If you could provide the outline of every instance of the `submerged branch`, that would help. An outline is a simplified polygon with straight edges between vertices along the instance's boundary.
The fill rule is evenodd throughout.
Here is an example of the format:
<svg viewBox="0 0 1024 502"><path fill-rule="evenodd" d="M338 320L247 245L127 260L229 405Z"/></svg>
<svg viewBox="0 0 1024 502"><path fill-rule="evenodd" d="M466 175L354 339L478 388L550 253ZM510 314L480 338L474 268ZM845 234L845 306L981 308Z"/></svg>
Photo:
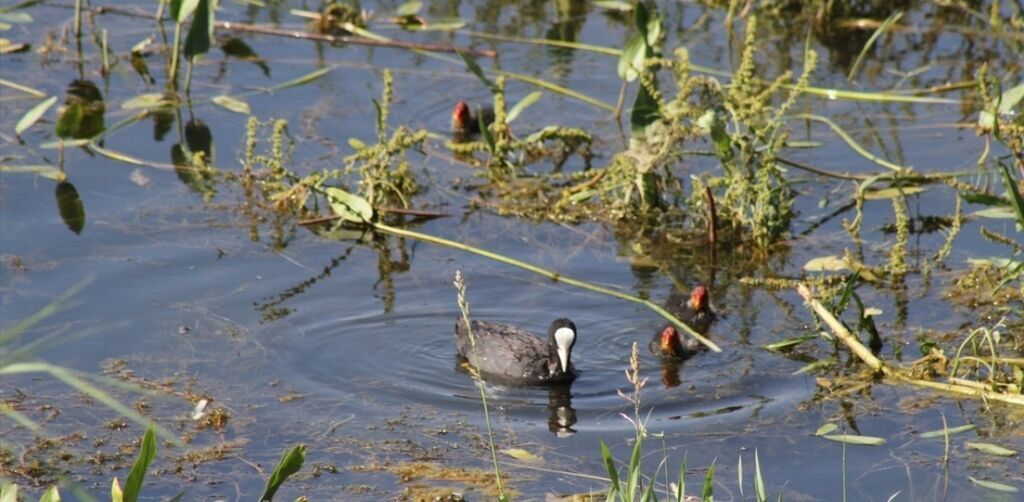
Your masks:
<svg viewBox="0 0 1024 502"><path fill-rule="evenodd" d="M879 359L850 332L825 306L815 299L807 284L799 284L796 289L814 311L830 328L835 336L840 340L863 362L873 369L892 379L912 385L984 399L998 401L1019 406L1024 406L1024 396L1000 393L992 391L990 386L978 385L975 381L968 384L960 379L953 379L948 383L936 382L915 378L902 368L890 366Z"/></svg>

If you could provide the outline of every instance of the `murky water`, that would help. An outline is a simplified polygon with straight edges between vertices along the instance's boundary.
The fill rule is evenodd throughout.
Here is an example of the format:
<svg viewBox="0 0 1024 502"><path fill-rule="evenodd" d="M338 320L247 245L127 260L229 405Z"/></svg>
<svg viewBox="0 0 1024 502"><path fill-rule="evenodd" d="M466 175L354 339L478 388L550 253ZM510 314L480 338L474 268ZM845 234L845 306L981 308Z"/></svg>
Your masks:
<svg viewBox="0 0 1024 502"><path fill-rule="evenodd" d="M620 396L632 342L640 343L642 375L649 379L641 395L641 412L653 433L644 457L651 473L666 456L672 473L686 455L694 488L715 461L717 498L749 499L755 449L770 492L791 500L840 500L844 468L849 498L855 500L999 499L999 495L971 485L967 476L1021 485L1021 457L987 457L955 441L950 465L944 470L942 439L920 440L919 432L976 422L970 438L1021 450L1020 413L988 412L980 402L880 383L840 397L831 395L811 374L794 374L812 357L828 357L827 343L782 356L764 349L766 343L818 331L796 292L763 290L740 282L740 277L798 277L806 260L852 247L841 222L853 212L820 222L850 199L853 183L807 177L798 187L796 237L762 266L722 249L713 264L704 248L674 250L660 267L642 266L630 242L620 242L612 226L537 224L467 208L474 194L450 189L456 179L473 179L473 171L440 155L412 155L414 173L428 188L415 202L450 214L415 227L422 232L462 242L662 302L680 285L708 284L719 319L708 333L724 349L667 368L645 348L663 321L642 306L567 286L471 254L392 236L359 242L326 240L286 220L279 238L269 222L255 225L239 211L239 188L220 184L207 201L169 169L133 166L70 147L64 153L65 171L82 199L87 220L79 235L70 231L55 207L52 180L7 172L0 179L0 243L4 326L27 317L84 277L94 277L73 306L44 320L33 337L64 329L68 333L35 353L37 358L95 375L117 361L140 377L209 396L233 416L224 431L198 430L187 418L192 405L179 397L147 396L152 415L174 431L193 435L193 450L240 440L226 461L171 463L186 447L161 452L144 494L167 497L187 488L187 499L253 498L284 447L308 445L307 475L286 484L279 497L388 500L423 484L480 496L477 489L453 480L399 479L394 466L413 461L489 470L479 394L472 378L456 367L453 328L458 312L452 280L457 269L466 276L473 317L543 332L554 317L570 317L580 329L573 359L582 376L568 389L486 386L498 447L524 449L543 458L529 463L502 454L508 484L524 499L605 489L599 451L600 438L624 461L630 452L632 406ZM194 71L193 98L260 89L306 74L321 65L339 65L330 75L300 87L245 96L255 117L289 119L298 172L339 167L350 137L372 140L381 68L393 68L397 79L391 122L445 134L454 101L485 102L489 93L463 67L397 49L316 46L313 42L247 35L243 37L271 68L269 77L256 65L214 53ZM927 173L971 168L985 147L970 129L955 126L976 118L955 105L883 105L812 99L797 107L830 117L878 153ZM129 47L155 32L150 22L109 14L96 17L121 60L107 80L98 75L97 50L89 46L82 76L69 55L28 53L3 56L3 77L60 96L69 81L83 77L96 82L106 101L108 126L130 115L119 103L147 91L126 61ZM628 24L579 3L428 3L423 12L467 19L474 30L622 47ZM973 68L959 34L948 34L921 49L914 33L882 54L869 63L857 85L844 82L851 47L824 49L814 85L874 89L921 87L970 78ZM614 105L619 90L613 56L485 40L461 34L425 33L415 39L496 49L502 69L542 77ZM883 310L875 322L887 336L883 354L919 357L913 334L977 323L968 309L951 307L941 296L953 273L938 271L929 285L917 273L908 277L904 302L889 289L862 287L862 300ZM63 386L7 375L0 390L7 401L22 390L33 407L52 401L64 413L43 425L55 435L85 429L86 441L107 437L111 446L140 436L139 426L116 432L101 428L112 412L64 396ZM685 3L666 11L670 48L685 43L695 63L728 71L736 54L722 28L723 12ZM607 160L619 147L619 134L607 111L548 92L514 124L523 133L553 123L587 128L599 136L596 164ZM57 160L58 152L37 146L54 139L51 122L31 128L19 146L9 131L33 102L3 88L3 155L23 165ZM794 160L843 172L870 173L879 171L820 125L794 124L792 138L825 142L822 148L786 152ZM210 125L218 167L237 171L247 118L203 102L184 114ZM178 131L157 142L148 120L112 133L103 146L165 166ZM893 238L881 229L893 221L891 201L867 201L863 235L866 261L884 262ZM979 237L979 219L967 222L948 261L958 271L968 257L1000 256L1004 249ZM39 5L29 10L36 22L17 25L12 36L36 43L72 15L68 8ZM227 4L218 19L301 24L287 9ZM908 199L911 215L950 215L954 191L933 187ZM888 442L883 447L845 446L813 436L826 421ZM765 51L766 73L774 75L802 50L803 33ZM100 494L112 473L80 463L71 477ZM944 233L914 236L911 256L930 256L943 243ZM534 88L511 80L507 89L512 102ZM679 169L713 169L711 159L683 161ZM1013 60L986 38L992 61ZM738 457L744 458L744 496L736 484ZM388 36L413 38L389 26L376 26ZM159 80L161 57L147 59ZM998 230L1014 236L1011 219ZM137 395L117 391L129 403Z"/></svg>

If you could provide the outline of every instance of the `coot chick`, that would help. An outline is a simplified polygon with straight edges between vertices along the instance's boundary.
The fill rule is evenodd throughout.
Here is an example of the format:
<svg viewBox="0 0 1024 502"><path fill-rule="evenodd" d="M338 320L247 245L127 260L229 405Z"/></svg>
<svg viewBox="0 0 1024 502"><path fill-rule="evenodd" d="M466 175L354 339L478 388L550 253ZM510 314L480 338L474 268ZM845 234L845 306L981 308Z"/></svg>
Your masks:
<svg viewBox="0 0 1024 502"><path fill-rule="evenodd" d="M494 111L489 107L485 107L478 109L477 114L474 114L469 105L464 101L459 101L454 107L451 120L451 124L452 132L457 136L467 136L480 133L480 127L479 116L482 115L484 124L489 125L494 122Z"/></svg>
<svg viewBox="0 0 1024 502"><path fill-rule="evenodd" d="M571 382L577 375L571 361L571 352L576 340L576 328L573 322L563 317L552 322L548 330L548 339L544 340L529 332L513 326L472 320L472 333L475 340L475 351L463 319L458 319L455 328L455 339L459 355L480 372L513 383L539 385L562 384Z"/></svg>
<svg viewBox="0 0 1024 502"><path fill-rule="evenodd" d="M696 331L702 333L706 332L715 317L709 306L707 289L703 285L699 285L692 292L688 301L675 307L669 307L673 314ZM668 358L683 359L691 357L697 353L702 347L702 343L691 337L685 337L672 325L667 325L660 332L656 334L650 345L651 351L655 354Z"/></svg>

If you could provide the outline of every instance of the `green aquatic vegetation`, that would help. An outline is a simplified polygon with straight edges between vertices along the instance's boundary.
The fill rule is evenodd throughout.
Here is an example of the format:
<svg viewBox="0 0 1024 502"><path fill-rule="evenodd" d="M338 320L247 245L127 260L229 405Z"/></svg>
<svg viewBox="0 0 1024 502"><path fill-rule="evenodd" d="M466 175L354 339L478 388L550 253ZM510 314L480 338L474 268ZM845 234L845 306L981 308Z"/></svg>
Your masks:
<svg viewBox="0 0 1024 502"><path fill-rule="evenodd" d="M393 78L390 70L384 70L382 77L383 87L381 101L374 100L377 112L377 143L369 146L357 139L351 138L348 143L357 151L344 159L344 174L351 176L354 172L359 174L358 189L375 208L397 204L404 208L410 207L410 198L419 191L420 187L410 169L407 152L412 149L420 149L427 138L427 131L421 129L414 131L401 125L388 137L388 117L393 95Z"/></svg>

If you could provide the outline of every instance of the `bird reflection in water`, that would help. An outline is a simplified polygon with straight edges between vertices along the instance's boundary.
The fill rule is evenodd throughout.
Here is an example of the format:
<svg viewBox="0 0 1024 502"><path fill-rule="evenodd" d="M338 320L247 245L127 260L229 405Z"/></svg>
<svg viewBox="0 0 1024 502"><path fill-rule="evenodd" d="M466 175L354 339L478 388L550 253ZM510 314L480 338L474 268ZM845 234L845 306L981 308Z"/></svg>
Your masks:
<svg viewBox="0 0 1024 502"><path fill-rule="evenodd" d="M549 387L549 397L548 404L549 416L548 423L550 431L559 437L567 437L572 435L576 432L572 427L577 421L577 415L575 410L571 404L571 389L569 385L557 385Z"/></svg>

